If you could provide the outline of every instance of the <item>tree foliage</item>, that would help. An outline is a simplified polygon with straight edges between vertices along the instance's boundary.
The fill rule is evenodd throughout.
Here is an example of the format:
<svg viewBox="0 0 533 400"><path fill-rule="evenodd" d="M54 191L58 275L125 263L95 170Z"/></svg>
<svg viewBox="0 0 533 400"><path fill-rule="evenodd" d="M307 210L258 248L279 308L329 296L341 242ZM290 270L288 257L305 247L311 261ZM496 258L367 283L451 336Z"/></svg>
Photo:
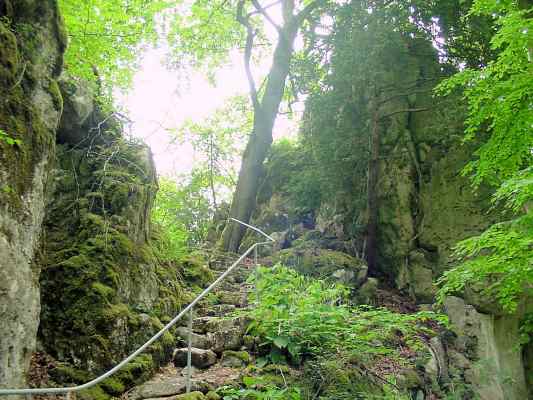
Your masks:
<svg viewBox="0 0 533 400"><path fill-rule="evenodd" d="M64 18L69 38L69 43L65 57L65 68L70 74L99 86L100 94L111 100L113 89L129 87L139 62L142 49L148 44L158 40L158 24L161 20L161 12L172 4L169 0L120 0L116 1L96 0L79 1L73 0L59 0L59 6Z"/></svg>
<svg viewBox="0 0 533 400"><path fill-rule="evenodd" d="M485 182L499 187L495 195L495 201L505 202L508 208L520 215L514 220L494 225L482 234L459 243L456 253L464 262L456 268L447 272L441 280L441 296L461 290L468 284L480 284L485 286L485 295L497 298L508 311L514 311L522 298L533 295L533 211L529 204L533 197L532 153L533 141L533 114L531 109L533 94L532 65L533 21L530 17L533 8L523 9L516 1L476 0L471 10L472 14L495 16L498 29L491 42L493 50L498 54L496 59L481 69L467 69L458 73L440 86L440 91L446 93L456 88L461 88L469 107L465 140L469 141L481 136L482 144L478 149L473 160L465 167L463 174L471 176L475 187Z"/></svg>
<svg viewBox="0 0 533 400"><path fill-rule="evenodd" d="M213 213L206 192L206 186L205 176L194 172L189 180L179 183L168 178L160 178L158 191L155 203L152 209L152 218L160 232L160 249L163 257L169 260L174 260L178 259L189 251L191 247L201 246L205 241Z"/></svg>
<svg viewBox="0 0 533 400"><path fill-rule="evenodd" d="M225 105L215 111L201 122L195 122L189 119L184 122L182 126L173 132L176 141L183 144L187 143L191 144L197 158L194 167L196 172L205 174L209 187L211 204L214 208L218 207L220 200L227 201L229 193L234 189L240 160L249 133L252 125L252 113L249 101L245 96L235 96L227 101Z"/></svg>

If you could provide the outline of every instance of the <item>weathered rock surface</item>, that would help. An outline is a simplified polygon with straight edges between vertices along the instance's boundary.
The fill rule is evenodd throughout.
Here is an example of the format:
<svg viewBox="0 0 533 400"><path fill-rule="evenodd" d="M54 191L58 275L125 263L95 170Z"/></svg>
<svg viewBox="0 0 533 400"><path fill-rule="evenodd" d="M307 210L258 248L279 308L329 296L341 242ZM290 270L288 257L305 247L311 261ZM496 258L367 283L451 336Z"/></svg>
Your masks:
<svg viewBox="0 0 533 400"><path fill-rule="evenodd" d="M23 0L4 4L0 8L0 132L17 141L14 145L0 138L0 321L0 387L15 387L26 386L26 376L31 354L35 347L36 332L39 322L40 302L38 278L40 270L37 253L40 244L42 228L55 148L55 133L62 110L62 99L57 87L56 79L61 69L66 38L56 2L43 2L39 0ZM9 25L27 27L24 32L13 33Z"/></svg>
<svg viewBox="0 0 533 400"><path fill-rule="evenodd" d="M213 351L204 349L192 348L191 355L191 363L194 367L203 369L215 364L217 360L217 356ZM187 348L176 349L173 359L175 367L183 367L187 366L187 362L188 350Z"/></svg>
<svg viewBox="0 0 533 400"><path fill-rule="evenodd" d="M128 395L128 399L133 400L164 398L168 399L171 396L177 396L172 398L179 399L178 395L185 393L186 389L186 380L184 377L174 376L156 380L155 379L145 383L137 387L131 392ZM193 381L191 386L193 391L199 391L206 390L207 388L204 383Z"/></svg>
<svg viewBox="0 0 533 400"><path fill-rule="evenodd" d="M221 365L225 367L240 368L247 366L251 360L250 354L245 351L233 351L229 350L222 353Z"/></svg>
<svg viewBox="0 0 533 400"><path fill-rule="evenodd" d="M289 248L274 254L272 258L273 262L280 262L285 265L293 268L306 275L323 278L327 278L352 287L358 287L366 281L368 268L363 261L342 252L315 247L303 246Z"/></svg>
<svg viewBox="0 0 533 400"><path fill-rule="evenodd" d="M213 343L212 339L207 335L202 335L192 332L190 333L192 347L203 349L209 349L212 347ZM184 327L179 327L176 332L178 337L181 339L182 343L188 343L189 337L189 329Z"/></svg>
<svg viewBox="0 0 533 400"><path fill-rule="evenodd" d="M496 316L477 312L473 306L466 304L464 300L456 297L448 297L445 302L445 309L450 319L451 329L457 334L456 345L459 353L456 352L450 360L450 369L462 369L467 384L473 385L475 392L481 400L516 400L528 398L528 390L524 373L524 367L521 353L517 344L519 340L519 316Z"/></svg>

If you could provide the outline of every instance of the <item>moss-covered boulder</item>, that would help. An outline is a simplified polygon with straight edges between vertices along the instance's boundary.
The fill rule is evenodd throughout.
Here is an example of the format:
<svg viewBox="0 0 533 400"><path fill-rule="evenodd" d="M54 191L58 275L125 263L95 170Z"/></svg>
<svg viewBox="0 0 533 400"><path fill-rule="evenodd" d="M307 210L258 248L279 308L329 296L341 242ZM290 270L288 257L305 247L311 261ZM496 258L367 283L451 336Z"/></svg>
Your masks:
<svg viewBox="0 0 533 400"><path fill-rule="evenodd" d="M330 279L352 287L359 287L366 280L368 269L365 262L347 254L342 252L321 248L301 246L282 250L274 254L272 258L273 262L278 262L287 266L292 267L301 273L317 278Z"/></svg>
<svg viewBox="0 0 533 400"><path fill-rule="evenodd" d="M222 353L221 365L226 367L239 368L247 366L251 361L251 357L249 353L245 351L235 351L227 350Z"/></svg>

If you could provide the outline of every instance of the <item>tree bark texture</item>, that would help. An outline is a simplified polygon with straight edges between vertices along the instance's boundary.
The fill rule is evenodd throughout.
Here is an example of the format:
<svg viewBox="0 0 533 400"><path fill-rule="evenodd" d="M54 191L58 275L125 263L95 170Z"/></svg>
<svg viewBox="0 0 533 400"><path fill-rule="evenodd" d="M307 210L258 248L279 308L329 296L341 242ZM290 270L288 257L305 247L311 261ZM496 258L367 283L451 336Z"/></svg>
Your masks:
<svg viewBox="0 0 533 400"><path fill-rule="evenodd" d="M248 223L254 210L259 181L263 171L263 164L272 143L272 131L285 88L285 82L288 75L293 51L293 44L298 30L298 26L294 16L280 31L277 45L274 53L272 66L268 76L264 94L260 103L254 107L254 116L253 131L248 142L243 158L236 189L234 193L230 214L232 217ZM245 232L245 227L234 222L229 222L224 230L222 248L227 251L237 252Z"/></svg>

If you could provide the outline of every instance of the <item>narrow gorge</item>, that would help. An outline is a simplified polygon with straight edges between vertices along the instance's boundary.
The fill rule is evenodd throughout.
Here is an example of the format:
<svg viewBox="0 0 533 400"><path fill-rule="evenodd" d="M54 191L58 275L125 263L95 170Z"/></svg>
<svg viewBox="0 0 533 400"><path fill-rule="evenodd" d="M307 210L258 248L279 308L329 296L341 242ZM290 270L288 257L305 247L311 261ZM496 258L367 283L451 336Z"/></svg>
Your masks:
<svg viewBox="0 0 533 400"><path fill-rule="evenodd" d="M289 3L302 14L301 43L296 45L282 105L301 104L304 109L293 139L275 139L263 162L256 165L258 191L249 222L276 240L272 246L263 246L196 306L191 331L186 317L120 371L94 387L77 393L81 400L324 399L448 399L533 400L533 341L531 183L531 80L511 81L523 90L512 104L516 125L493 146L507 154L487 167L485 153L499 120L482 119L480 133L471 129L479 103L468 103L468 86L447 88L448 78L466 67L478 72L497 64L512 44L490 47L501 27L531 26L531 4L525 1L497 11L512 22L476 19L466 11L493 1L473 1L429 10L427 3L355 1L342 2L282 2L229 1L210 7L200 2L187 14L177 6L148 0L166 18L184 13L167 40L175 40L185 63L194 47L201 62L219 34L239 50L242 38L250 80L249 40L269 39L269 29L249 26L262 16L278 34ZM157 173L154 153L143 140L129 134L127 113L102 93L113 87L106 74L129 64L118 57L108 70L98 65L104 54L89 63L90 78L76 74L91 35L74 56L64 53L80 43L79 31L66 0L0 0L0 389L70 386L90 381L111 368L156 334L251 246L263 239L248 228L237 253L223 251L224 231L231 231L235 212L226 201L242 175L225 175L242 155L230 154L232 113L224 113L214 126L189 125L185 130L197 131L195 157L176 151L180 163L192 158L207 163L181 184ZM261 116L253 98L236 103L237 114L259 123ZM506 275L505 263L477 281L482 256L487 263L507 261L516 275ZM110 32L116 54L133 54L136 47ZM187 393L187 340L192 337L192 393ZM205 24L206 15L213 19L208 31L188 32L194 18ZM526 150L519 158L505 140L514 135ZM524 57L531 53L531 32L525 28ZM143 15L130 17L147 25L160 20ZM265 16L280 3L280 21ZM472 175L481 170L486 178L472 182ZM147 47L154 32L136 44ZM108 18L96 2L95 15ZM531 58L522 72L531 77ZM511 76L522 64L499 75ZM502 90L500 101L512 96ZM196 50L194 35L203 43ZM433 28L437 37L423 35ZM249 143L243 157L254 151ZM264 96L259 86L254 95Z"/></svg>

